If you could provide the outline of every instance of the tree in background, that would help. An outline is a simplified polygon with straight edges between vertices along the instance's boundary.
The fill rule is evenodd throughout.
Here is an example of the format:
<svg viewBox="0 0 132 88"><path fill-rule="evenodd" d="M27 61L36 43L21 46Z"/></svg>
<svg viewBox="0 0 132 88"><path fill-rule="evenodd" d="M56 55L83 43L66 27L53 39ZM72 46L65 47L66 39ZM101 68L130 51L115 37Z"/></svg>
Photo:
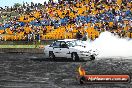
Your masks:
<svg viewBox="0 0 132 88"><path fill-rule="evenodd" d="M15 3L13 7L16 8L18 8L22 6L20 3Z"/></svg>

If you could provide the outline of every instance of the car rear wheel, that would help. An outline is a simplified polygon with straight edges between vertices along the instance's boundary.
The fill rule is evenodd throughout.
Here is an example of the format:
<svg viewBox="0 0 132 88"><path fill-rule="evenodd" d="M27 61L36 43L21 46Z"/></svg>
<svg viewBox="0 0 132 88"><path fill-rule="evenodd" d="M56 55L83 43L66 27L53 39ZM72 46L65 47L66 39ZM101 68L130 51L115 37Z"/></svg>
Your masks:
<svg viewBox="0 0 132 88"><path fill-rule="evenodd" d="M94 55L90 55L90 60L95 60L95 56Z"/></svg>
<svg viewBox="0 0 132 88"><path fill-rule="evenodd" d="M55 60L55 56L53 52L49 52L49 57L51 60Z"/></svg>
<svg viewBox="0 0 132 88"><path fill-rule="evenodd" d="M78 53L72 53L72 60L74 61L78 61L79 59L78 55L76 54Z"/></svg>

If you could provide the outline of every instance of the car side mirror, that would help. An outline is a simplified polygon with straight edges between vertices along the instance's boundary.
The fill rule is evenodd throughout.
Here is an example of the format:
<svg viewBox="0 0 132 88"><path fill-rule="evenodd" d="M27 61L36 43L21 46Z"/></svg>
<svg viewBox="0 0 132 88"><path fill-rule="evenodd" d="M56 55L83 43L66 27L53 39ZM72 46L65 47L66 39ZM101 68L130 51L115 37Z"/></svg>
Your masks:
<svg viewBox="0 0 132 88"><path fill-rule="evenodd" d="M67 44L66 46L65 44L60 47L64 48L69 48Z"/></svg>
<svg viewBox="0 0 132 88"><path fill-rule="evenodd" d="M64 47L69 49L69 46L67 45Z"/></svg>
<svg viewBox="0 0 132 88"><path fill-rule="evenodd" d="M70 49L68 48L70 47L66 46L63 48L67 48Z"/></svg>

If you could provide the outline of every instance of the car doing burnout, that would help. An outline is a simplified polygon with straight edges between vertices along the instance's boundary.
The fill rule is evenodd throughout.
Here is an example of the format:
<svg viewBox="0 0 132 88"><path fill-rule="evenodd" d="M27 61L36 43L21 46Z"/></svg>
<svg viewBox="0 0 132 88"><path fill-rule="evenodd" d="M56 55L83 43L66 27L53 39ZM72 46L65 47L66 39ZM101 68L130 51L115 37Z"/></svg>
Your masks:
<svg viewBox="0 0 132 88"><path fill-rule="evenodd" d="M86 60L91 59L89 60L94 60L97 55L96 51L94 51L86 46L87 45L82 42L84 41L73 39L65 39L63 40L58 40L54 42L50 45L45 46L44 50L45 56L53 60L55 60L55 59L60 57L63 58L70 58L75 61L76 59L76 61L79 60Z"/></svg>

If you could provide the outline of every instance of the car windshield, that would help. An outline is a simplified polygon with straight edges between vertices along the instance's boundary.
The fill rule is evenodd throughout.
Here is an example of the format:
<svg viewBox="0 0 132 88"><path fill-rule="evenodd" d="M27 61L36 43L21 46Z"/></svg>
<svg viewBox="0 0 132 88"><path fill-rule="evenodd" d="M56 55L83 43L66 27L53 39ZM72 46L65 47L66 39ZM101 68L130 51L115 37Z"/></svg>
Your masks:
<svg viewBox="0 0 132 88"><path fill-rule="evenodd" d="M81 46L85 45L82 41L76 40L72 41L67 41L68 46L70 47Z"/></svg>

